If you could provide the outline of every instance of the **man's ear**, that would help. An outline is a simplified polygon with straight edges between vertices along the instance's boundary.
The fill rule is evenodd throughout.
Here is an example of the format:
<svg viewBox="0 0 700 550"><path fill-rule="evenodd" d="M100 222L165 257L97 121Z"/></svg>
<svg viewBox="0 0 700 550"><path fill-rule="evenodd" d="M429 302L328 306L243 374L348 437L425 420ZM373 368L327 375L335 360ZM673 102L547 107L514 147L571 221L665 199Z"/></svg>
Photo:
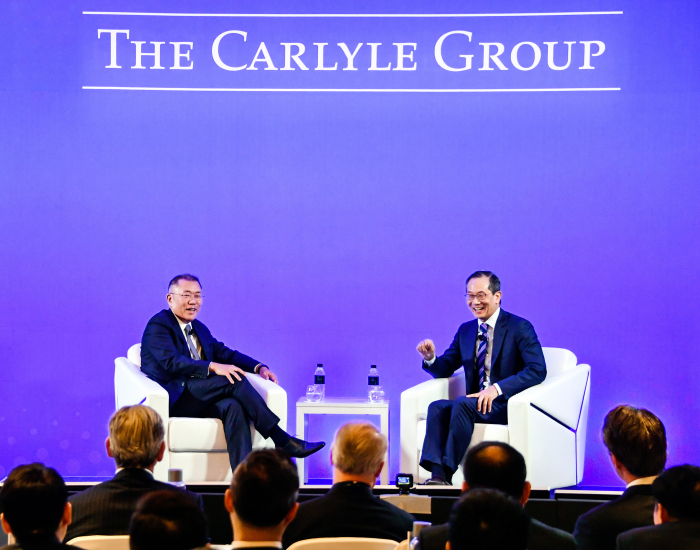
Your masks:
<svg viewBox="0 0 700 550"><path fill-rule="evenodd" d="M165 452L166 446L165 441L162 441L160 447L158 454L156 458L156 462L158 462L162 461Z"/></svg>
<svg viewBox="0 0 700 550"><path fill-rule="evenodd" d="M446 542L445 550L451 550L451 546L449 541Z"/></svg>
<svg viewBox="0 0 700 550"><path fill-rule="evenodd" d="M4 513L0 513L0 522L2 526L3 531L8 535L12 533L11 527L4 517Z"/></svg>
<svg viewBox="0 0 700 550"><path fill-rule="evenodd" d="M224 502L226 510L230 513L234 512L233 511L233 507L232 496L230 488L226 490L225 495Z"/></svg>
<svg viewBox="0 0 700 550"><path fill-rule="evenodd" d="M111 438L107 437L105 443L107 455L111 458L114 458L111 447L110 439Z"/></svg>
<svg viewBox="0 0 700 550"><path fill-rule="evenodd" d="M523 491L522 495L520 499L520 503L524 506L528 500L531 492L531 483L527 481L526 481L524 485Z"/></svg>
<svg viewBox="0 0 700 550"><path fill-rule="evenodd" d="M71 524L72 520L72 506L70 502L66 502L60 524L62 526L67 526Z"/></svg>
<svg viewBox="0 0 700 550"><path fill-rule="evenodd" d="M672 521L668 513L668 511L661 503L657 502L654 509L654 524L658 525Z"/></svg>
<svg viewBox="0 0 700 550"><path fill-rule="evenodd" d="M298 502L295 502L294 504L288 513L285 517L283 521L283 525L286 527L289 523L291 523L296 516L299 506Z"/></svg>
<svg viewBox="0 0 700 550"><path fill-rule="evenodd" d="M380 477L380 475L385 463L382 461L379 466L377 471L374 477L376 479Z"/></svg>
<svg viewBox="0 0 700 550"><path fill-rule="evenodd" d="M462 492L465 493L469 490L469 486L467 482L465 481L463 481L462 486Z"/></svg>

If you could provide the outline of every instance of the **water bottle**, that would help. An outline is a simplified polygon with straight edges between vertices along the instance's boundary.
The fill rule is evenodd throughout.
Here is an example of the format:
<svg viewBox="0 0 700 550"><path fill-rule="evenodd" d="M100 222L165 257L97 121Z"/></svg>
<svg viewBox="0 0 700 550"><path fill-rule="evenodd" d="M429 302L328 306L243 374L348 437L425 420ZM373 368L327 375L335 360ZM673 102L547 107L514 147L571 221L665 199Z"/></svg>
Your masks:
<svg viewBox="0 0 700 550"><path fill-rule="evenodd" d="M317 389L321 395L321 400L325 400L325 372L322 364L318 364L314 374L314 383L317 387Z"/></svg>
<svg viewBox="0 0 700 550"><path fill-rule="evenodd" d="M372 401L371 393L375 387L379 385L379 374L375 364L371 366L368 377L368 400Z"/></svg>

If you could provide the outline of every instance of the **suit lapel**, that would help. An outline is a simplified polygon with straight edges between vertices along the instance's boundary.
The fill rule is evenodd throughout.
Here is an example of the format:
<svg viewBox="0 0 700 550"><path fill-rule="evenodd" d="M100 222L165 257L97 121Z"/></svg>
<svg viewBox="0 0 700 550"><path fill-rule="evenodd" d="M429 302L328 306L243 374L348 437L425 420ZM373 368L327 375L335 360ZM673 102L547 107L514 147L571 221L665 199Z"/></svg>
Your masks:
<svg viewBox="0 0 700 550"><path fill-rule="evenodd" d="M197 320L196 319L193 323L194 328L202 348L202 353L203 355L202 360L213 360L213 344L209 334L207 330L205 330L203 323Z"/></svg>
<svg viewBox="0 0 700 550"><path fill-rule="evenodd" d="M495 366L503 344L508 329L507 328L509 314L501 309L499 314L494 333L494 338L491 361L491 367L492 371Z"/></svg>
<svg viewBox="0 0 700 550"><path fill-rule="evenodd" d="M478 320L473 320L468 323L467 331L466 336L466 343L468 347L468 354L464 365L468 364L475 365L476 359L475 353L476 345L477 332Z"/></svg>
<svg viewBox="0 0 700 550"><path fill-rule="evenodd" d="M184 336L183 332L174 313L170 309L166 309L166 314L176 335L178 336L179 340L184 348L187 348L187 343Z"/></svg>

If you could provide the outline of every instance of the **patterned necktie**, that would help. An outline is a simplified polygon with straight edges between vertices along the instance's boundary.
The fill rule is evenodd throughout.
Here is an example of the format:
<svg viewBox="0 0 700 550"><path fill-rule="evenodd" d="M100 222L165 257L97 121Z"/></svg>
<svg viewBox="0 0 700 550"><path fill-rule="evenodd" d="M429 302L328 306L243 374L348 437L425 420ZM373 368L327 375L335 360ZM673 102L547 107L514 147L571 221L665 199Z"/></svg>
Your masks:
<svg viewBox="0 0 700 550"><path fill-rule="evenodd" d="M186 340L193 359L200 360L200 356L192 338L192 328L189 323L186 327L186 332L187 336Z"/></svg>
<svg viewBox="0 0 700 550"><path fill-rule="evenodd" d="M488 341L489 337L488 332L488 327L486 323L481 323L479 327L481 331L479 335L480 340L477 355L477 361L479 373L479 389L483 390L484 388L486 372L486 367L485 363L488 345Z"/></svg>

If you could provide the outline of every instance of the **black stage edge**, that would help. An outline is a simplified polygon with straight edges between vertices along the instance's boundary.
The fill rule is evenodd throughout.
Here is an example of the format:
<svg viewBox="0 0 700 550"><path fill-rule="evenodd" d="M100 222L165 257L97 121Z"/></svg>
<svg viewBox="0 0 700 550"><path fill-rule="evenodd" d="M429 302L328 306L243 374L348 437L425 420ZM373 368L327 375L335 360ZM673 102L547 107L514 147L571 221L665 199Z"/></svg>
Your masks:
<svg viewBox="0 0 700 550"><path fill-rule="evenodd" d="M589 487L579 486L554 490L540 489L533 489L526 508L529 515L548 525L572 532L579 516L600 504L618 497L624 489L619 487ZM223 503L224 494L229 484L216 482L187 485L188 490L202 494L205 513L208 519L212 544L229 544L232 539L232 531L228 514ZM460 494L460 489L451 487L415 487L410 493L432 497L430 514L414 514L417 520L428 521L434 524L444 523L448 520L451 509ZM299 493L299 502L307 501L322 495L330 489L330 485L303 486ZM91 482L84 478L80 481L67 479L69 494L75 494L97 483L93 477ZM376 486L374 490L375 495L389 494L398 495L398 490L392 486Z"/></svg>

